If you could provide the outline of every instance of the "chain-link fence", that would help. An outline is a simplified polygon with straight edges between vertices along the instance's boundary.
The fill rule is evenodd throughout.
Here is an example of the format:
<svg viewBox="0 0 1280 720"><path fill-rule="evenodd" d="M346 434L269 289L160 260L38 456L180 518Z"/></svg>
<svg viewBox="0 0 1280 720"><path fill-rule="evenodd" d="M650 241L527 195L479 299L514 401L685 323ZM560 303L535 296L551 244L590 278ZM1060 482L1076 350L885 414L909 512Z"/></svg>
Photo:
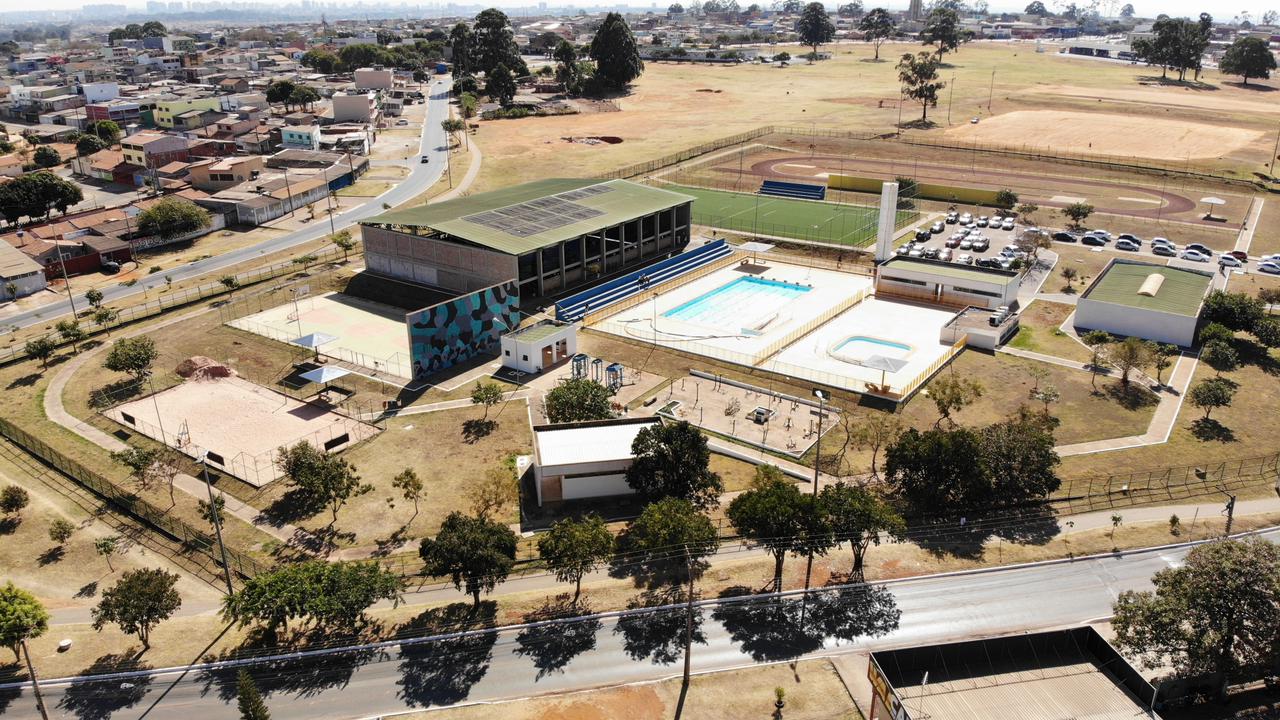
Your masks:
<svg viewBox="0 0 1280 720"><path fill-rule="evenodd" d="M1064 478L1058 495L1049 501L1067 515L1119 507L1155 504L1209 495L1220 492L1224 494L1247 487L1254 487L1276 480L1280 462L1280 453L1237 459L1104 475L1086 475Z"/></svg>

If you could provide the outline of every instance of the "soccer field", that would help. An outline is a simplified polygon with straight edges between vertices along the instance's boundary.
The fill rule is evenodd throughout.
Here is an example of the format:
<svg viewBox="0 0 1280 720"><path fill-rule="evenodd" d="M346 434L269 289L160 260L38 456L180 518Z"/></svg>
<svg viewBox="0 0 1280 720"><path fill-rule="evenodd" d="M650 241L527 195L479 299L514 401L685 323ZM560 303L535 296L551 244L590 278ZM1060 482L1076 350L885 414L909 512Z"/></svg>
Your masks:
<svg viewBox="0 0 1280 720"><path fill-rule="evenodd" d="M674 184L670 189L696 197L692 207L692 221L696 224L722 229L756 234L791 238L850 247L862 247L873 242L876 235L878 208L823 202L789 199L762 195L713 190ZM898 211L897 226L901 227L915 218L914 211Z"/></svg>

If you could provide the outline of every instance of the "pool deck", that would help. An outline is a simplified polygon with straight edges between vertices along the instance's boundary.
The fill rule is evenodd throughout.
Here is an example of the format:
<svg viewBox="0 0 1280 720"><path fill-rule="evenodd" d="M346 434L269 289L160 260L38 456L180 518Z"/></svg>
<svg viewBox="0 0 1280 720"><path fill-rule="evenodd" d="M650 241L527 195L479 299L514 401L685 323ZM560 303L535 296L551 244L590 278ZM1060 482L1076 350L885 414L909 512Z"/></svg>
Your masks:
<svg viewBox="0 0 1280 720"><path fill-rule="evenodd" d="M658 344L743 364L752 364L753 359L772 345L794 333L815 319L871 288L871 279L861 276L762 260L758 265L732 265L623 311L600 324L599 329L644 342L654 342L654 324L656 319ZM734 322L713 324L663 317L665 313L717 290L743 277L753 277L812 287L809 291L781 301L739 302L727 314Z"/></svg>

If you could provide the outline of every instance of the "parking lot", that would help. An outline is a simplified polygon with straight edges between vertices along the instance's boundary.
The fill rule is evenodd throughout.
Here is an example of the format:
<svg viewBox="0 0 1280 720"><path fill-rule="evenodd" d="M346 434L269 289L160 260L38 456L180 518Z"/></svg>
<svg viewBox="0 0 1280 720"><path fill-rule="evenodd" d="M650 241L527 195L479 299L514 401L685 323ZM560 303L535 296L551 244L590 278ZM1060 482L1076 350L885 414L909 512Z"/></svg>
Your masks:
<svg viewBox="0 0 1280 720"><path fill-rule="evenodd" d="M960 213L946 216L946 220L939 216L920 226L922 232L928 232L928 238L918 234L919 239L897 249L899 254L976 265L1001 259L1003 251L1005 258L1019 257L1010 246L1027 227L1019 223L1009 225L998 222L992 227L992 216L977 216ZM939 221L943 225L938 233L930 230L937 230ZM1011 261L1005 264L1012 268ZM966 235L961 238L962 230Z"/></svg>

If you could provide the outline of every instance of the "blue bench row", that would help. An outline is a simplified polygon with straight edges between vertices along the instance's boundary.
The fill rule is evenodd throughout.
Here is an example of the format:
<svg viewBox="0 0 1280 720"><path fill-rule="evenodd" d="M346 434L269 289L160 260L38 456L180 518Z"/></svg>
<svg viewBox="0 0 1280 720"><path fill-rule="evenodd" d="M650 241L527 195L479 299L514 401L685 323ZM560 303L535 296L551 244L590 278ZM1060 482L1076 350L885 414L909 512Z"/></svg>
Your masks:
<svg viewBox="0 0 1280 720"><path fill-rule="evenodd" d="M802 199L825 200L826 187L823 186L772 180L764 180L759 190L759 194Z"/></svg>
<svg viewBox="0 0 1280 720"><path fill-rule="evenodd" d="M559 321L575 322L590 312L627 298L649 287L681 275L732 253L732 249L721 239L662 261L563 299L556 306L556 316Z"/></svg>

